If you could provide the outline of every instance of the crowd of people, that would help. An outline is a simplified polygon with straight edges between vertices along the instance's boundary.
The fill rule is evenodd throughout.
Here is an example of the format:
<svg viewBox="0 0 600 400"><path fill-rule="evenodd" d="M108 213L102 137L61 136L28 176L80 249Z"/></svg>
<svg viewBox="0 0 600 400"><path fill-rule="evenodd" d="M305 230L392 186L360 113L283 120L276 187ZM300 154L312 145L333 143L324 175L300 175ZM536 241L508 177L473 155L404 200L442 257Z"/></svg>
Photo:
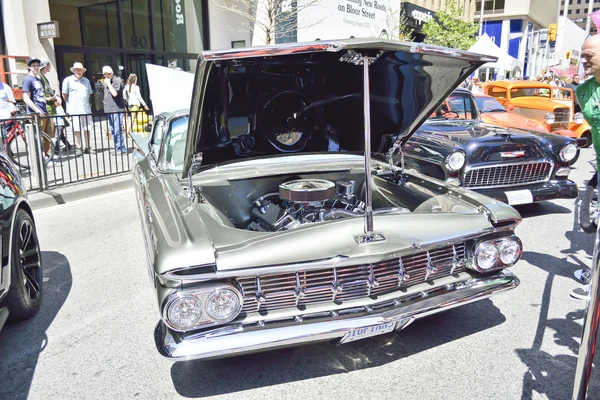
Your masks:
<svg viewBox="0 0 600 400"><path fill-rule="evenodd" d="M31 57L27 61L28 73L22 83L23 101L27 107L27 113L38 116L40 129L53 139L55 154L60 152L61 142L64 146L63 151L75 151L76 156L95 153L91 146L90 131L94 126L91 107L91 99L94 92L89 79L84 76L86 69L80 62L75 62L70 69L72 74L64 79L59 93L52 87L46 76L51 70L50 60ZM132 126L128 121L126 112L138 112L143 109L148 110L148 107L141 95L136 74L130 74L126 82L114 74L113 69L109 66L103 66L102 71L104 78L102 79L104 112L107 114L109 130L117 153L127 153L124 137L124 131L129 132ZM15 97L9 85L0 82L0 121L13 118L17 111ZM68 141L64 131L67 125L73 126L74 147ZM50 143L44 142L44 152L47 162L58 162L57 158L50 158Z"/></svg>

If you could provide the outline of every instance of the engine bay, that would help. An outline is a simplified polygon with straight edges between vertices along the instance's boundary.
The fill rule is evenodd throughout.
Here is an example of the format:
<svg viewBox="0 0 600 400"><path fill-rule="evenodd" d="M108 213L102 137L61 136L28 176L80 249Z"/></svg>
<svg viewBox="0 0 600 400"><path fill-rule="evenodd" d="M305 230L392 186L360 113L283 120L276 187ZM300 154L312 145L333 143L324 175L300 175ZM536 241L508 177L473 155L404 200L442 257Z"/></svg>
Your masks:
<svg viewBox="0 0 600 400"><path fill-rule="evenodd" d="M248 230L261 231L277 231L294 229L304 224L329 221L341 218L364 216L365 210L365 203L356 195L356 182L351 180L340 180L334 182L322 179L299 179L285 182L279 185L279 191L261 196L253 203L252 214L253 219L248 226ZM390 207L376 210L373 214L384 213L408 213L409 209L402 207Z"/></svg>

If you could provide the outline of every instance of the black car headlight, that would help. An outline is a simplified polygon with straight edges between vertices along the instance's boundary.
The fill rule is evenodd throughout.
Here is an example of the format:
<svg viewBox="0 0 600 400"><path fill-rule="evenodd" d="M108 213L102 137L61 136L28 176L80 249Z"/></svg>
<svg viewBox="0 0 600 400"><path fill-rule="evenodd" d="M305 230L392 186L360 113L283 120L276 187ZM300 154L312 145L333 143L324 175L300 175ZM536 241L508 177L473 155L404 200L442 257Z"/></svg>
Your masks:
<svg viewBox="0 0 600 400"><path fill-rule="evenodd" d="M472 263L470 264L471 268L481 272L486 272L509 267L515 264L520 258L522 254L522 244L519 238L514 236L479 242L475 247Z"/></svg>
<svg viewBox="0 0 600 400"><path fill-rule="evenodd" d="M559 157L561 161L568 162L574 159L577 153L577 145L574 143L570 143L562 148L559 152Z"/></svg>
<svg viewBox="0 0 600 400"><path fill-rule="evenodd" d="M454 172L460 170L465 165L466 159L465 153L461 151L454 151L446 157L445 163L447 170Z"/></svg>
<svg viewBox="0 0 600 400"><path fill-rule="evenodd" d="M163 312L163 319L166 324L174 330L183 332L208 326L222 324L229 322L236 318L240 313L243 303L242 297L239 291L231 285L227 284L214 284L202 288L186 290L173 293L167 298Z"/></svg>

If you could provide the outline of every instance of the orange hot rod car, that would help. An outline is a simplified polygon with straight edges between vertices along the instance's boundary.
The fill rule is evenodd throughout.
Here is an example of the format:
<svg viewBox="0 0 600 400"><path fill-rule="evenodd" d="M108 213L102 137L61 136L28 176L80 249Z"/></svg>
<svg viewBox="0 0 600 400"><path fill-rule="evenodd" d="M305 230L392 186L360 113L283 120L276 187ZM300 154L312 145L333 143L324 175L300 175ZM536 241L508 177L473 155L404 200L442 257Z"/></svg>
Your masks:
<svg viewBox="0 0 600 400"><path fill-rule="evenodd" d="M574 138L587 138L586 148L591 144L591 129L581 113L574 113L574 93L571 89L555 87L543 82L525 81L496 81L484 84L484 93L493 97L506 108L508 112L518 114L541 123L551 132Z"/></svg>

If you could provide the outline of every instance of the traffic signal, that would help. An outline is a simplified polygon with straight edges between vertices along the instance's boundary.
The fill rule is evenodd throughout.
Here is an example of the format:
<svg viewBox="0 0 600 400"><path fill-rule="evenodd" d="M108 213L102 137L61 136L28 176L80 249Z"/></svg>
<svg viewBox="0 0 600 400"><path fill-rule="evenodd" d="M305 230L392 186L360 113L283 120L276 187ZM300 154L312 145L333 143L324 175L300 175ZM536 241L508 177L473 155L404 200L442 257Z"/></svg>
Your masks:
<svg viewBox="0 0 600 400"><path fill-rule="evenodd" d="M571 56L571 51L567 51L566 54L565 58L567 59L565 60L570 60Z"/></svg>
<svg viewBox="0 0 600 400"><path fill-rule="evenodd" d="M557 41L556 40L557 32L557 24L549 24L548 31L548 41L553 42Z"/></svg>

